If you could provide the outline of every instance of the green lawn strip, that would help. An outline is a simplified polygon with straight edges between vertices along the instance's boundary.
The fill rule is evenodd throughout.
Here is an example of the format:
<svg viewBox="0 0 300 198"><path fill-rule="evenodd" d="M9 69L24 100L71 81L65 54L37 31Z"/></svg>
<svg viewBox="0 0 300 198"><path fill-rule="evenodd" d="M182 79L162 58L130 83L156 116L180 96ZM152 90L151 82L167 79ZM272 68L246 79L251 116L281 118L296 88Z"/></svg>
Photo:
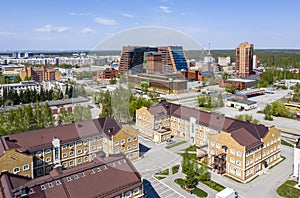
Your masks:
<svg viewBox="0 0 300 198"><path fill-rule="evenodd" d="M294 147L294 145L282 139L281 142L281 144L286 146L293 147Z"/></svg>
<svg viewBox="0 0 300 198"><path fill-rule="evenodd" d="M225 187L218 183L212 180L208 180L210 181L199 181L206 185L215 190L219 192L223 190L224 188L225 190Z"/></svg>
<svg viewBox="0 0 300 198"><path fill-rule="evenodd" d="M177 146L183 144L187 142L185 141L181 141L167 146L165 148L169 149Z"/></svg>
<svg viewBox="0 0 300 198"><path fill-rule="evenodd" d="M155 178L159 180L166 178L167 177L159 176L154 175Z"/></svg>
<svg viewBox="0 0 300 198"><path fill-rule="evenodd" d="M202 190L197 187L195 187L191 192L199 197L206 197L209 195L204 191Z"/></svg>
<svg viewBox="0 0 300 198"><path fill-rule="evenodd" d="M224 175L224 177L228 178L238 183L242 183L242 182L238 180L227 175Z"/></svg>
<svg viewBox="0 0 300 198"><path fill-rule="evenodd" d="M183 186L185 186L185 180L181 178L178 178L174 180L174 182L182 187Z"/></svg>
<svg viewBox="0 0 300 198"><path fill-rule="evenodd" d="M279 187L276 190L277 194L283 197L288 198L294 198L298 195L300 194L300 190L294 187L297 183L297 182L289 180L288 180Z"/></svg>
<svg viewBox="0 0 300 198"><path fill-rule="evenodd" d="M273 165L268 168L271 169L273 168L282 162L287 158L283 156L280 157L283 159Z"/></svg>
<svg viewBox="0 0 300 198"><path fill-rule="evenodd" d="M177 166L173 166L172 169L172 174L174 174L178 172L179 170L180 165L175 165Z"/></svg>
<svg viewBox="0 0 300 198"><path fill-rule="evenodd" d="M165 170L159 172L154 175L169 175L169 169L165 169Z"/></svg>

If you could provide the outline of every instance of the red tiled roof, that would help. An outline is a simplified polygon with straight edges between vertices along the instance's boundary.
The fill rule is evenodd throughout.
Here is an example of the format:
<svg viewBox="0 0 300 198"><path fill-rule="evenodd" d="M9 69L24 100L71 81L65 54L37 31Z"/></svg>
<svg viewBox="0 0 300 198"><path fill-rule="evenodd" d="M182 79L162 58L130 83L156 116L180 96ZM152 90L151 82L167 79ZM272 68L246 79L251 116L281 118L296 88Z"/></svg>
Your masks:
<svg viewBox="0 0 300 198"><path fill-rule="evenodd" d="M141 176L127 158L123 154L118 154L107 158L97 159L90 163L70 169L63 171L59 174L52 174L34 179L26 182L26 183L10 189L14 196L18 195L21 189L28 189L33 188L34 193L28 197L70 197L74 198L91 197L113 197L129 190L131 190L142 185ZM9 182L13 182L8 174L2 174L1 179L5 176L9 179ZM41 185L45 185L46 189L41 191ZM55 184L58 179L62 183L59 185ZM49 187L48 183L53 183L53 187ZM68 181L68 177L71 177L72 181ZM97 171L99 167L101 171ZM76 174L78 177L74 178ZM16 186L14 183L12 186Z"/></svg>
<svg viewBox="0 0 300 198"><path fill-rule="evenodd" d="M122 126L119 122L113 119L109 118L100 118L98 119L90 120L68 124L66 125L36 130L3 136L1 138L3 142L3 147L2 149L0 142L0 154L3 153L3 149L6 150L14 149L19 148L23 150L27 150L31 152L36 151L43 148L51 147L53 138L59 138L62 144L67 142L74 141L98 135L108 137L106 138L111 139L111 137L119 132Z"/></svg>
<svg viewBox="0 0 300 198"><path fill-rule="evenodd" d="M174 110L169 112L169 116L173 116L179 118L189 121L191 117L196 118L196 122L201 125L220 131L231 133L231 134L235 140L248 149L250 149L261 144L261 138L265 137L269 130L266 126L259 124L255 124L227 117L222 114L220 114L213 112L209 112L196 109L179 105L178 104ZM160 105L162 107L167 106L171 106L176 105L165 101L164 101L163 101L154 106L158 110Z"/></svg>

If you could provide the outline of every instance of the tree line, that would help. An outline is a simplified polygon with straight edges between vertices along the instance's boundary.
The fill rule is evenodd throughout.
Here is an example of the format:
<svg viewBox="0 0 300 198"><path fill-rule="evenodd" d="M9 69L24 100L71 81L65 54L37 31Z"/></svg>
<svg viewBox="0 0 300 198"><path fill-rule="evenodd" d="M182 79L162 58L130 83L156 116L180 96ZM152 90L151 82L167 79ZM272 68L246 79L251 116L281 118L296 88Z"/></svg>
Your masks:
<svg viewBox="0 0 300 198"><path fill-rule="evenodd" d="M77 97L77 95L81 93L81 88L79 88L77 92L77 90L73 88L73 86L66 84L66 89L64 94L63 92L60 88L56 87L55 88L50 90L46 90L45 91L43 87L40 88L40 92L39 93L36 89L32 89L20 90L19 94L16 90L10 90L6 87L3 88L3 93L2 98L0 95L0 106L17 105L22 104L26 104L34 102L41 102L55 100L59 100L65 98L65 99L70 98Z"/></svg>
<svg viewBox="0 0 300 198"><path fill-rule="evenodd" d="M60 125L68 124L74 122L91 119L91 112L89 107L77 106L74 107L73 112L68 112L65 108L61 108L61 110L58 116L54 116L50 107L48 103L35 103L34 106L28 105L23 105L16 109L12 109L7 112L0 112L0 135L4 135L13 134L26 131L51 127L55 126Z"/></svg>
<svg viewBox="0 0 300 198"><path fill-rule="evenodd" d="M264 72L263 73L259 81L258 85L255 86L258 87L263 87L272 86L274 82L280 81L286 79L300 79L300 73L291 72L287 70L282 71L277 69L271 68L272 69L268 69Z"/></svg>

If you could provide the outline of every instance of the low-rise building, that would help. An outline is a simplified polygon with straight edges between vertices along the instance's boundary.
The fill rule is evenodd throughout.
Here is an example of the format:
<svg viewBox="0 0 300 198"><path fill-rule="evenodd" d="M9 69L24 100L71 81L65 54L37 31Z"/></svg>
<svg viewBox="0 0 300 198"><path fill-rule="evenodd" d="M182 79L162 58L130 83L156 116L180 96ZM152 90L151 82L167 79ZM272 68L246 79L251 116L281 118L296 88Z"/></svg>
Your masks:
<svg viewBox="0 0 300 198"><path fill-rule="evenodd" d="M49 175L34 179L27 177L7 172L2 172L0 176L0 197L26 197L30 198L39 197L49 198L58 197L86 198L99 197L103 198L106 197L129 197L136 198L143 197L143 193L142 180L141 176L129 160L123 155L119 154L117 155L113 155L106 158L95 158L92 162L67 170L63 170L55 169L51 171Z"/></svg>
<svg viewBox="0 0 300 198"><path fill-rule="evenodd" d="M117 70L113 68L104 68L106 69L99 70L97 71L97 75L95 79L96 81L100 81L105 80L114 79L118 78L118 70Z"/></svg>
<svg viewBox="0 0 300 198"><path fill-rule="evenodd" d="M231 79L223 80L219 81L219 86L221 87L225 87L227 83L228 84L232 84L235 85L238 90L242 90L244 89L253 87L258 81L257 81L253 79L243 79L239 78L237 79Z"/></svg>
<svg viewBox="0 0 300 198"><path fill-rule="evenodd" d="M219 173L223 174L226 173L231 176L242 181L246 181L264 168L277 162L280 158L280 140L281 132L274 127L269 127L259 124L259 125L227 117L221 114L213 112L208 112L175 104L166 101L163 101L153 106L147 108L143 107L136 111L136 126L142 134L154 139L157 130L162 128L169 129L172 136L179 137L199 147L208 145L207 158L209 165Z"/></svg>
<svg viewBox="0 0 300 198"><path fill-rule="evenodd" d="M40 94L41 86L42 88L41 84L34 81L21 81L20 83L6 84L1 84L0 87L0 96L3 96L4 91L6 90L7 94L9 91L13 91L18 93L18 95L21 91L21 90L25 91L27 89L32 90L36 90L38 94L39 92Z"/></svg>
<svg viewBox="0 0 300 198"><path fill-rule="evenodd" d="M249 110L257 108L257 102L255 101L247 100L243 100L234 98L230 98L226 100L225 103L226 106L236 108L242 110Z"/></svg>
<svg viewBox="0 0 300 198"><path fill-rule="evenodd" d="M49 174L52 169L56 167L62 167L62 169L67 169L90 162L98 156L101 157L111 154L124 153L130 160L138 159L139 153L138 132L127 124L123 126L116 120L109 118L101 118L59 126L3 136L0 139L0 172L4 171L34 178Z"/></svg>
<svg viewBox="0 0 300 198"><path fill-rule="evenodd" d="M170 94L186 93L187 91L187 81L184 76L178 74L162 75L152 74L148 74L142 73L144 74L130 75L128 77L128 82L133 84L132 85L137 88L141 88L142 84L146 83L149 90L157 92L157 93Z"/></svg>

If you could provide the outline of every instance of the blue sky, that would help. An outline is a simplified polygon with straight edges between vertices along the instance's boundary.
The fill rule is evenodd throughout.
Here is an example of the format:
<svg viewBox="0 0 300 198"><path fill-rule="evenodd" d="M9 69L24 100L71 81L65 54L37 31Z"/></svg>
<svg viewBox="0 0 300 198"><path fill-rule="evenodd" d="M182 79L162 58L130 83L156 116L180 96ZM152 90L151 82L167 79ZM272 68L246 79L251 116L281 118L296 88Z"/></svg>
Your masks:
<svg viewBox="0 0 300 198"><path fill-rule="evenodd" d="M188 1L178 0L113 0L109 1L101 0L92 0L76 1L66 0L36 1L32 0L22 1L11 0L2 2L0 13L0 50L50 49L93 49L100 43L114 35L134 28L156 26L181 32L192 38L195 42L203 44L206 48L210 42L212 49L234 49L240 42L247 41L254 44L256 48L289 48L300 49L300 14L299 10L300 0L267 0L261 1L257 0L245 1L231 0L223 1L213 0L209 1L193 0ZM126 35L116 37L124 39L122 44L126 43Z"/></svg>

